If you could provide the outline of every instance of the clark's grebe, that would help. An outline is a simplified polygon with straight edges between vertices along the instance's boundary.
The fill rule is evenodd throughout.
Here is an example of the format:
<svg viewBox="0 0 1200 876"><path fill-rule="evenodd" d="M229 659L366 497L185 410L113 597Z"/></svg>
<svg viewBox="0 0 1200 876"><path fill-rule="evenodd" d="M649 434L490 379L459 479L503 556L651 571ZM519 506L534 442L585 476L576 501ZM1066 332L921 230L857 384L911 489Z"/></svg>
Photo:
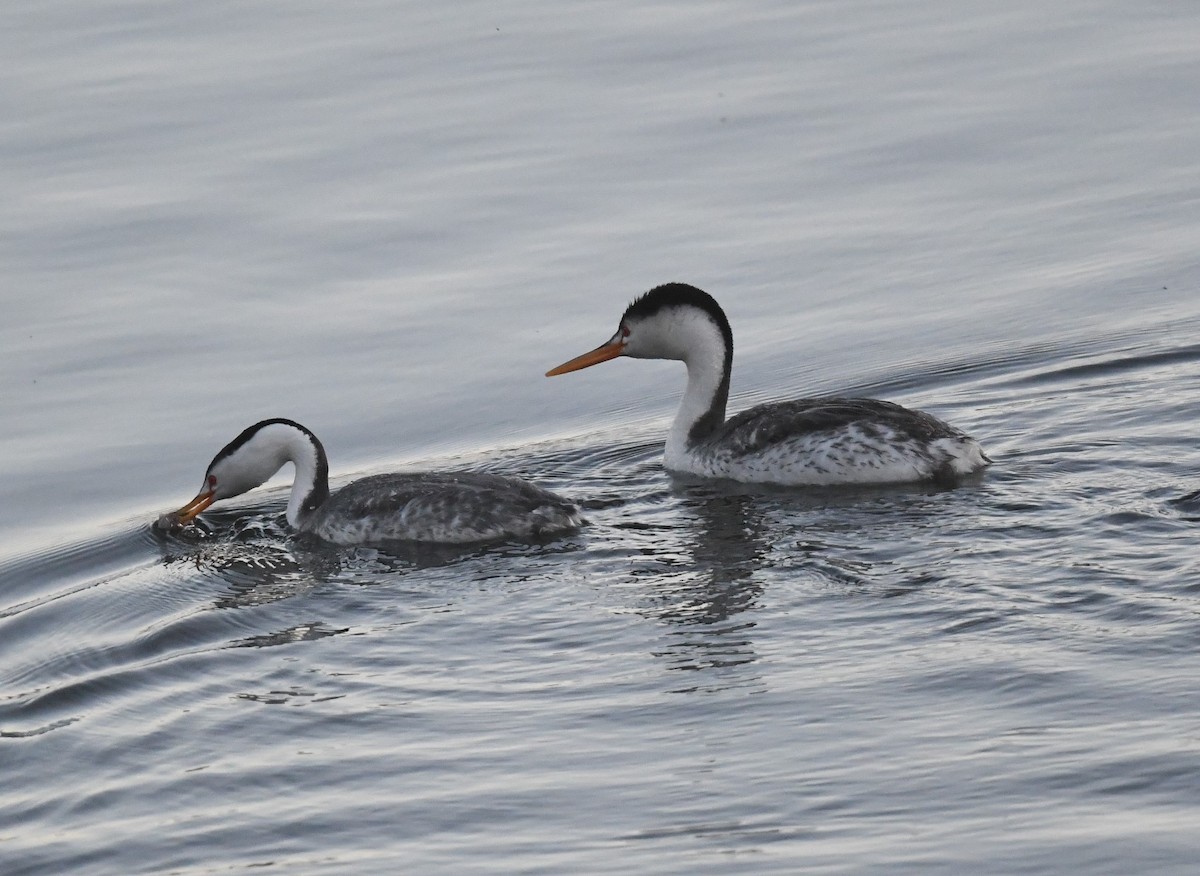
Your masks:
<svg viewBox="0 0 1200 876"><path fill-rule="evenodd" d="M683 360L688 372L687 388L666 441L665 464L670 471L745 482L790 485L877 484L932 481L948 485L990 463L976 440L933 416L885 401L861 398L804 398L756 406L726 420L733 349L732 333L726 314L710 295L688 284L672 283L651 289L628 306L613 337L606 343L547 372L549 377L577 370L621 356Z"/></svg>
<svg viewBox="0 0 1200 876"><path fill-rule="evenodd" d="M160 526L170 528L186 524L214 502L236 496L260 486L290 461L296 468L286 515L290 525L298 530L341 545L399 540L446 543L466 543L554 534L581 526L582 520L575 506L561 497L520 479L475 472L430 472L381 474L356 480L331 495L328 484L328 461L322 444L308 428L289 419L268 419L250 426L216 454L207 469L201 490L187 505L160 519Z"/></svg>

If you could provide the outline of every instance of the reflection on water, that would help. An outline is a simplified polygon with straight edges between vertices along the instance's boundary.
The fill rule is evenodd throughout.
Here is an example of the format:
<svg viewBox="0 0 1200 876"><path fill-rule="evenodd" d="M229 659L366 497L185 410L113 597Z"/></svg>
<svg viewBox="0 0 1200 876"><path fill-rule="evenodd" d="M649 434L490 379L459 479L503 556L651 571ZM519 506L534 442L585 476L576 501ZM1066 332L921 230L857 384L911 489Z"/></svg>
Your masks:
<svg viewBox="0 0 1200 876"><path fill-rule="evenodd" d="M349 628L333 628L320 622L312 622L297 625L273 632L251 636L236 640L231 643L231 647L249 647L258 648L275 646L315 640L349 632Z"/></svg>
<svg viewBox="0 0 1200 876"><path fill-rule="evenodd" d="M344 695L319 696L315 691L289 690L278 690L260 694L250 693L242 693L237 695L237 699L269 705L307 705L327 702L342 699Z"/></svg>
<svg viewBox="0 0 1200 876"><path fill-rule="evenodd" d="M324 584L376 585L419 572L457 566L471 569L481 581L490 577L489 566L512 579L512 563L535 557L542 564L557 555L565 555L582 549L582 542L568 534L527 539L522 541L469 544L444 544L398 541L369 546L335 546L305 534L295 534L281 514L263 512L261 505L242 509L224 509L218 514L209 514L202 524L171 533L152 528L165 568L180 566L196 573L224 581L230 591L214 600L215 608L235 608L259 605L309 593ZM483 560L482 569L473 566ZM538 574L536 565L529 574Z"/></svg>
<svg viewBox="0 0 1200 876"><path fill-rule="evenodd" d="M1200 631L1197 212L1200 6L1103 2L985 4L796 3L591 5L521 1L466 16L456 4L292 4L286 17L264 4L85 4L67 0L5 9L0 238L6 309L0 325L0 873L471 872L708 872L1194 872L1200 729L1194 654ZM678 363L616 363L559 384L540 375L607 327L624 297L673 278L714 290L736 325L733 411L770 398L850 391L925 409L977 435L997 464L959 490L780 491L673 482L662 471L662 440L683 385ZM292 536L279 519L284 493L206 517L210 530L162 538L149 525L213 451L205 435L279 412L313 424L348 477L410 464L521 475L580 502L591 525L552 543L338 549Z"/></svg>
<svg viewBox="0 0 1200 876"><path fill-rule="evenodd" d="M672 538L681 540L680 551L658 556L652 587L655 606L648 614L669 624L667 649L655 651L655 656L665 660L670 671L719 671L692 686L676 691L682 693L703 689L712 691L755 684L759 679L755 673L720 671L755 662L753 632L756 622L736 617L755 607L763 588L754 578L770 549L760 508L755 508L755 497L712 493L699 487L682 494L675 512L680 523Z"/></svg>
<svg viewBox="0 0 1200 876"><path fill-rule="evenodd" d="M1183 519L1192 522L1200 522L1200 490L1196 490L1174 499L1169 500L1169 504L1183 514ZM1200 473L1197 474L1198 478L1200 478Z"/></svg>
<svg viewBox="0 0 1200 876"><path fill-rule="evenodd" d="M213 600L213 608L230 609L262 605L310 592L323 582L335 576L339 568L336 558L318 551L310 551L296 539L282 516L224 510L218 515L211 515L199 525L188 527L177 533L168 533L155 529L165 568L181 567L206 579L223 581L228 590Z"/></svg>
<svg viewBox="0 0 1200 876"><path fill-rule="evenodd" d="M693 550L692 555L698 577L707 579L705 585L704 612L692 622L711 623L725 620L732 615L752 607L762 588L751 580L755 572L759 570L771 549L767 527L763 517L764 509L752 495L707 495L694 490L682 506L695 514Z"/></svg>
<svg viewBox="0 0 1200 876"><path fill-rule="evenodd" d="M1124 679L1166 727L1187 731L1156 653L1174 660L1194 636L1194 577L1177 555L1179 534L1196 510L1196 495L1174 486L1197 461L1189 436L1154 418L1132 421L1116 400L1108 420L1146 439L1121 443L1064 419L1077 397L1016 409L1031 431L1055 417L1036 472L1014 467L1022 449L1001 453L994 469L954 490L915 486L845 490L778 490L672 480L661 469L661 445L595 446L580 438L492 462L498 473L540 469L587 508L589 526L547 542L444 548L416 545L338 548L291 534L275 500L207 515L204 532L159 534L146 523L38 562L29 557L5 571L13 599L0 612L0 739L27 744L58 738L74 747L115 726L114 745L151 744L160 723L185 738L236 739L277 783L306 770L356 800L360 783L342 784L348 737L370 747L373 771L406 776L401 786L361 779L376 795L394 793L390 813L447 805L443 788L468 784L450 806L455 820L482 798L491 814L516 807L533 818L578 825L531 799L556 781L570 792L598 787L610 773L644 800L638 812L606 825L603 836L632 838L659 851L681 841L767 856L775 845L812 842L808 821L829 826L829 810L869 819L873 799L907 783L923 789L916 798L970 804L955 790L988 772L1018 769L1003 746L979 749L957 727L996 739L1022 726L1072 726L1071 706L1121 720L1125 707L1082 681ZM257 812L235 749L206 753L209 775L231 777L217 797L178 804L183 813L226 812L228 799ZM1045 733L1038 759L1070 774L1127 775L1127 766L1098 755L1094 771ZM1009 815L1055 788L1036 777L1012 782L994 806ZM1162 732L1109 730L1117 745L1162 744ZM1003 414L1013 388L997 382L981 410ZM881 750L903 750L884 781L871 768ZM529 799L512 797L514 769L537 778ZM1060 639L1087 671L1047 672L1067 654ZM116 557L111 571L88 573L87 557ZM1160 375L1149 373L1132 394L1146 397ZM1171 768L1187 768L1186 753L1167 747ZM1117 647L1124 662L1114 677L1104 658ZM157 796L187 795L167 777ZM301 740L293 748L263 743L264 737ZM132 782L124 772L109 780L123 790ZM792 752L795 763L779 768L779 751ZM1169 473L1148 487L1147 472ZM812 780L823 790L797 792ZM479 760L493 771L478 779Z"/></svg>

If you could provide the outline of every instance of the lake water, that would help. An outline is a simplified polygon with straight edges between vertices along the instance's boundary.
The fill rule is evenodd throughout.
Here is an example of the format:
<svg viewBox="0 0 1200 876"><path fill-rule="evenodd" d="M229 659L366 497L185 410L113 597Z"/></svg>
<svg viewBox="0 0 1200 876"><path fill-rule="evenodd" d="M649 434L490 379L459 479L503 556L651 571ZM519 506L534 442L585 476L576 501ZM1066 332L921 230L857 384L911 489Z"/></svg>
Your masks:
<svg viewBox="0 0 1200 876"><path fill-rule="evenodd" d="M1200 8L1194 2L814 2L206 4L48 2L0 10L0 277L0 873L12 874L503 872L542 873L1193 873L1200 850L1200 553L1200 113ZM685 379L679 363L622 361L546 381L544 370L607 339L632 296L671 279L703 286L726 306L737 341L731 411L771 398L830 393L879 396L930 411L978 437L996 462L983 477L952 490L761 491L672 481L661 468L662 441ZM527 476L580 502L591 525L563 539L451 551L322 548L292 539L281 522L288 478L206 515L214 537L198 542L155 535L150 522L193 496L210 456L246 425L269 416L294 417L323 437L337 483L379 470L462 467Z"/></svg>

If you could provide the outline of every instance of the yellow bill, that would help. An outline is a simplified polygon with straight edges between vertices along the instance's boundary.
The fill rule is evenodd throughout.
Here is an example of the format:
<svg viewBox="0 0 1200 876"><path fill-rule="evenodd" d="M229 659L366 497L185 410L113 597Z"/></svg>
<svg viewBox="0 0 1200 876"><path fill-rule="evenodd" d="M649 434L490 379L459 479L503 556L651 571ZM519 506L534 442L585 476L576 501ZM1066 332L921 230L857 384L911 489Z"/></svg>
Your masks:
<svg viewBox="0 0 1200 876"><path fill-rule="evenodd" d="M200 493L187 504L174 513L180 524L186 524L206 509L215 499L215 490L205 490Z"/></svg>
<svg viewBox="0 0 1200 876"><path fill-rule="evenodd" d="M551 377L583 369L617 357L621 354L624 348L624 343L618 339L608 342L593 350L576 357L548 371L545 376Z"/></svg>

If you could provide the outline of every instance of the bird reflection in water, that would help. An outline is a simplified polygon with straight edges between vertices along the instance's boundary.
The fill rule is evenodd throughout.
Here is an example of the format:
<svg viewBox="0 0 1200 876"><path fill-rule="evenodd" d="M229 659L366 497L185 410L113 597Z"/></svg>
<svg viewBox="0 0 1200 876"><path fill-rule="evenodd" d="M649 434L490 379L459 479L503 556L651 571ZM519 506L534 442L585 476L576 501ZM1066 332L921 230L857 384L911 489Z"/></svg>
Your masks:
<svg viewBox="0 0 1200 876"><path fill-rule="evenodd" d="M151 536L158 542L166 566L189 566L206 578L221 580L228 590L214 601L214 608L223 609L263 605L307 593L323 584L373 585L385 581L394 583L397 576L467 562L482 556L525 557L528 562L550 563L556 554L579 550L577 542L557 536L535 537L507 543L445 544L418 542L383 542L376 546L340 547L303 534L296 534L272 504L209 514L208 524L198 524L170 533L152 527Z"/></svg>
<svg viewBox="0 0 1200 876"><path fill-rule="evenodd" d="M681 512L693 516L687 531L692 535L687 556L657 553L655 607L643 612L671 624L669 648L655 654L667 660L671 670L690 671L718 671L720 676L680 691L711 690L756 684L759 674L730 669L756 662L752 633L757 623L744 613L757 607L763 588L754 576L771 548L754 496L714 493L707 487L695 487L684 493Z"/></svg>
<svg viewBox="0 0 1200 876"><path fill-rule="evenodd" d="M214 578L224 583L227 590L213 601L216 609L227 609L263 605L308 592L338 570L338 563L332 558L306 549L294 539L281 516L258 513L246 514L244 510L236 515L211 515L211 529L193 525L179 534L170 535L155 531L166 566L187 565L206 578Z"/></svg>

